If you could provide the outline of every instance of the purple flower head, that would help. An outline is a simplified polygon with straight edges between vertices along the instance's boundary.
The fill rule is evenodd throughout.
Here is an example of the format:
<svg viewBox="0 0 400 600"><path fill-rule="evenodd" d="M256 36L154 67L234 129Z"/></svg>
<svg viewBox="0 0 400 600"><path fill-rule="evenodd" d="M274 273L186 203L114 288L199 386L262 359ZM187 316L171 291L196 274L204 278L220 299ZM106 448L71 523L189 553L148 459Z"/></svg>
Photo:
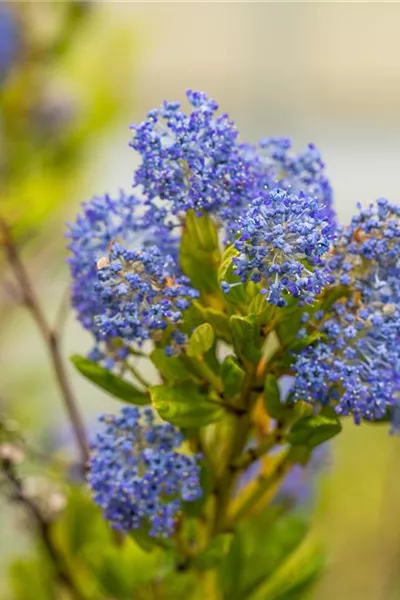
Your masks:
<svg viewBox="0 0 400 600"><path fill-rule="evenodd" d="M336 226L336 218L333 209L333 192L328 179L325 174L325 166L322 160L320 153L313 144L309 144L305 150L297 154L292 151L292 143L290 139L281 137L264 138L257 147L246 144L240 144L240 151L243 162L246 166L246 184L243 188L239 199L235 204L221 209L221 216L228 233L228 238L233 242L236 238L236 221L247 209L249 204L256 198L263 195L266 190L280 188L297 195L303 194L316 200L322 217L334 227Z"/></svg>
<svg viewBox="0 0 400 600"><path fill-rule="evenodd" d="M70 238L69 248L72 253L68 260L73 281L72 288L72 304L82 325L91 331L97 340L105 338L105 325L99 328L99 324L110 316L110 295L105 304L105 273L111 274L110 268L102 273L98 265L109 263L107 256L112 248L121 248L117 240L123 241L125 245L136 246L141 243L144 249L156 242L159 249L159 255L164 254L168 256L168 275L172 277L173 265L177 265L177 241L170 232L151 222L148 216L140 215L140 201L134 196L122 192L114 199L107 195L94 198L83 205L83 210L74 224L70 224L67 236ZM120 306L123 299L119 295L118 300ZM99 276L103 281L99 284Z"/></svg>
<svg viewBox="0 0 400 600"><path fill-rule="evenodd" d="M234 245L239 255L233 258L234 272L244 282L251 280L262 285L268 301L279 306L286 306L288 294L298 298L303 302L310 302L325 286L333 281L330 271L326 264L325 258L333 233L332 226L325 220L316 200L303 194L296 195L278 188L265 192L253 202L247 212L239 219L236 227L237 237Z"/></svg>
<svg viewBox="0 0 400 600"><path fill-rule="evenodd" d="M297 194L302 192L318 200L321 211L327 220L335 225L335 215L333 209L333 192L328 179L325 174L325 166L320 153L314 144L310 144L301 152L297 154L293 153L291 140L287 138L274 138L263 139L260 144L262 159L268 172L268 177L281 187Z"/></svg>
<svg viewBox="0 0 400 600"><path fill-rule="evenodd" d="M108 257L103 257L98 263L98 280L95 291L103 310L95 319L96 337L101 340L115 338L129 342L135 342L140 345L148 339L158 339L169 325L176 328L182 318L183 311L189 307L193 299L198 297L198 292L190 286L187 278L178 274L178 267L173 257L166 255L156 246L135 248L134 250L128 250L116 241L112 246ZM180 336L177 330L172 340L177 341Z"/></svg>
<svg viewBox="0 0 400 600"><path fill-rule="evenodd" d="M297 376L295 385L296 397L306 401L321 403L334 403L338 413L345 416L351 414L357 424L365 420L380 420L390 412L398 413L397 407L400 399L400 307L399 298L400 254L400 230L399 223L400 209L381 199L376 204L360 211L348 228L342 230L335 245L330 267L346 292L343 299L334 303L327 312L319 316L312 325L321 331L323 340L305 351L296 361L295 370Z"/></svg>
<svg viewBox="0 0 400 600"><path fill-rule="evenodd" d="M88 482L93 492L94 501L103 509L104 515L114 528L127 532L139 528L143 525L149 525L151 537L168 537L172 535L182 506L182 501L190 502L198 499L202 494L199 478L198 456L184 454L181 450L183 439L181 433L173 425L158 420L153 410L149 407L141 408L130 406L122 409L120 416L107 415L100 418L104 428L97 435L92 446L92 452L89 468Z"/></svg>
<svg viewBox="0 0 400 600"><path fill-rule="evenodd" d="M237 142L238 133L233 123L226 114L217 115L218 105L204 93L187 90L187 98L193 110L188 115L181 110L179 102L164 102L161 108L150 111L144 122L132 127L134 134L131 145L141 156L142 161L134 176L134 185L141 187L145 200L145 204L159 211L159 219L171 226L177 222L173 217L182 215L188 210L216 212L223 206L237 203L240 192L246 183L246 167L241 158Z"/></svg>

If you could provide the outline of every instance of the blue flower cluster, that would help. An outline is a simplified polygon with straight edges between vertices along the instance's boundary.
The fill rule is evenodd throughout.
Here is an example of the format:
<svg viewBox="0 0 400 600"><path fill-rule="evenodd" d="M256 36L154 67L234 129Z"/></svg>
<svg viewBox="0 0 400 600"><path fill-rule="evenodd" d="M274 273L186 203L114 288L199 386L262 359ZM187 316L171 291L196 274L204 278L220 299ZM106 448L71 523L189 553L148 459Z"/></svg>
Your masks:
<svg viewBox="0 0 400 600"><path fill-rule="evenodd" d="M145 121L136 126L131 126L135 134L130 144L141 156L142 161L134 176L134 185L141 187L146 203L162 222L172 226L178 222L172 217L181 215L191 208L198 213L204 211L217 213L223 206L234 205L241 201L241 194L248 184L248 172L237 142L238 133L236 127L226 114L216 115L219 105L205 94L188 90L187 98L193 109L191 113L187 114L181 110L179 102L165 102L160 109L151 110Z"/></svg>
<svg viewBox="0 0 400 600"><path fill-rule="evenodd" d="M266 294L269 303L282 307L287 303L286 296L289 294L309 303L327 285L333 282L333 278L324 258L329 246L333 231L332 225L324 218L317 200L300 192L298 195L277 187L268 191L253 201L247 212L238 219L236 226L237 236L234 246L240 254L233 259L235 273L244 282L250 280L263 285L262 293ZM229 292L230 286L224 281L223 286L224 291Z"/></svg>
<svg viewBox="0 0 400 600"><path fill-rule="evenodd" d="M279 187L296 194L302 192L312 197L318 201L323 216L333 224L335 223L335 214L333 208L333 191L325 172L325 166L320 153L314 144L309 144L305 149L297 154L292 151L292 141L285 137L271 137L261 140L258 146L242 146L244 152L247 157L247 161L251 166L253 180L257 182L258 190L273 187Z"/></svg>
<svg viewBox="0 0 400 600"><path fill-rule="evenodd" d="M107 195L94 198L82 206L82 214L78 215L76 222L70 225L67 236L70 240L68 247L71 253L68 261L72 277L72 304L76 311L81 324L87 329L93 330L95 317L103 313L104 309L100 298L96 292L97 274L97 263L107 252L110 245L117 239L122 239L127 243L131 242L141 229L141 223L137 215L137 210L139 202L134 196L121 192L117 198L113 198Z"/></svg>
<svg viewBox="0 0 400 600"><path fill-rule="evenodd" d="M193 110L188 114L182 111L178 102L164 102L161 108L151 111L143 122L133 128L134 134L130 145L140 154L141 162L133 177L137 195L121 192L115 199L107 195L95 198L83 205L83 212L69 230L70 267L73 280L72 303L83 326L93 332L97 344L91 357L97 360L107 360L107 351L99 347L117 335L126 341L141 343L165 327L167 322L176 323L180 318L180 312L196 294L182 277L179 269L178 250L182 221L187 210L192 209L201 214L205 211L213 213L232 239L236 239L238 228L243 228L242 237L237 243L239 248L247 235L246 220L253 214L254 231L259 227L259 235L255 234L256 256L246 240L246 249L251 255L246 266L238 263L236 267L243 277L257 280L258 275L273 287L268 292L270 302L284 304L283 294L291 293L305 299L312 298L327 278L320 255L327 244L329 219L326 208L330 203L330 188L323 172L324 166L317 151L312 147L300 155L292 155L289 141L276 139L264 142L258 148L239 143L237 130L226 114L218 114L218 105L205 94L189 90L186 95ZM120 262L126 258L108 256L112 246L120 252L142 251L156 245L160 252L152 250L152 265L127 273L130 283ZM283 233L275 250L272 265L267 260L265 269L261 265L263 252L268 255L267 246L260 238L263 218L267 218L271 238L282 223L290 223L291 232L286 240ZM182 333L175 327L169 352L183 343ZM306 212L307 220L300 232L301 211L296 208L296 201ZM302 256L308 252L306 263L312 271L302 264ZM297 256L288 259L291 244ZM283 193L273 189L279 179ZM107 268L99 270L97 266L100 259ZM276 215L266 215L276 206ZM317 224L320 214L326 221ZM287 191L292 186L296 196ZM132 311L135 302L140 304Z"/></svg>
<svg viewBox="0 0 400 600"><path fill-rule="evenodd" d="M129 342L136 342L140 344L149 339L159 339L169 324L173 325L179 323L182 317L182 312L190 306L192 300L198 297L198 292L189 285L189 280L181 275L176 275L177 265L171 256L163 254L161 250L155 246L147 248L140 247L130 251L116 241L111 247L109 255L98 262L98 283L96 287L97 296L102 303L103 312L96 317L96 326L99 339L115 338ZM178 346L185 342L185 336L176 329L172 333L172 342Z"/></svg>
<svg viewBox="0 0 400 600"><path fill-rule="evenodd" d="M197 500L202 494L199 479L199 457L185 454L180 450L183 440L181 433L171 424L159 421L150 407L139 408L130 406L122 409L120 416L104 416L100 419L104 425L103 430L98 433L92 448L88 480L93 493L95 502L103 509L105 518L117 529L127 532L146 526L150 526L149 535L156 537L166 537L173 534L183 501L190 502Z"/></svg>
<svg viewBox="0 0 400 600"><path fill-rule="evenodd" d="M127 308L124 297L119 294L121 287L114 285L118 278L116 272L118 268L116 264L111 268L115 270L113 282L107 287L107 280L111 273L110 268L104 269L113 259L110 255L111 250L116 259L117 249L126 252L116 240L122 240L125 246L135 248L139 252L138 244L142 244L144 250L150 248L156 243L158 250L152 250L152 260L159 263L150 267L147 256L147 266L153 269L152 276L170 279L178 273L177 259L178 251L177 240L172 233L156 224L151 225L147 216L140 213L141 203L134 195L129 195L121 191L115 199L108 195L96 197L83 205L83 210L74 224L70 224L67 236L70 240L69 247L71 254L68 260L73 281L72 288L72 304L82 325L93 333L97 344L89 356L94 360L109 362L107 358L113 348L109 346L106 352L99 346L99 342L108 341L107 334L109 339L118 331L126 339L134 340L134 331L128 328L128 323L121 325L122 314ZM154 328L154 318L146 333L144 322L140 329L134 329L139 335L136 341L141 342L148 337L148 331ZM178 285L183 283L181 279L173 286L169 285L166 293L171 307L172 295L178 291ZM130 317L131 322L139 314L137 309ZM164 301L163 306L166 318L170 317ZM140 288L140 274L136 273L136 280ZM159 279L155 286L164 285ZM177 305L182 307L184 303L182 299ZM190 290L190 295L194 297L196 293ZM143 282L142 291L148 283ZM116 294L110 293L113 288ZM151 296L154 300L154 289Z"/></svg>
<svg viewBox="0 0 400 600"><path fill-rule="evenodd" d="M379 200L376 204L360 211L349 227L341 232L330 263L344 289L344 297L333 304L328 311L315 314L316 322L310 324L321 332L323 341L306 350L297 360L295 367L296 374L295 395L297 399L320 403L334 402L338 413L342 415L352 414L356 423L360 423L362 419L371 420L381 419L390 411L395 411L400 399L400 310L399 299L400 245L399 208L390 204L385 200Z"/></svg>

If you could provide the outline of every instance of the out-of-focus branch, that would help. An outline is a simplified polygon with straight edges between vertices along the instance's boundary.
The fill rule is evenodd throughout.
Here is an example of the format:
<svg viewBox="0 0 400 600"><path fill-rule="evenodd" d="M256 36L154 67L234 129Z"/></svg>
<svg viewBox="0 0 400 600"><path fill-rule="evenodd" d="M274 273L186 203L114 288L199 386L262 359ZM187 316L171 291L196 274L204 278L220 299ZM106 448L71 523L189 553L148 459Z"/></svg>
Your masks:
<svg viewBox="0 0 400 600"><path fill-rule="evenodd" d="M27 271L23 263L7 222L0 215L0 230L2 245L9 265L13 273L21 295L22 301L33 317L48 349L56 377L80 451L83 464L87 463L89 456L89 449L84 424L78 409L76 402L66 371L60 348L60 332L50 326L42 309Z"/></svg>
<svg viewBox="0 0 400 600"><path fill-rule="evenodd" d="M52 538L49 523L35 502L24 493L23 485L17 474L13 462L4 458L1 462L2 471L10 488L10 494L11 500L19 503L23 506L34 522L41 540L54 567L57 580L66 588L75 600L84 600L84 597L77 587L62 556Z"/></svg>

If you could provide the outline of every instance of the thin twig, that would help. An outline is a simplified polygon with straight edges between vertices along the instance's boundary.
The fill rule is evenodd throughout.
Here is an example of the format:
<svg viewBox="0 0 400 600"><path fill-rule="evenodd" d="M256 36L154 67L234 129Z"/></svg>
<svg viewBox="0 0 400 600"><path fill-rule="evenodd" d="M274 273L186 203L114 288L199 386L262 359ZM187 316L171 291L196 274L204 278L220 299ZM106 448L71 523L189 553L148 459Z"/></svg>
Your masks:
<svg viewBox="0 0 400 600"><path fill-rule="evenodd" d="M62 337L69 314L70 300L70 291L68 286L64 292L61 299L58 309L53 328L54 333L55 332L59 339Z"/></svg>
<svg viewBox="0 0 400 600"><path fill-rule="evenodd" d="M20 289L23 303L30 312L37 325L49 352L54 369L56 378L63 398L84 464L88 461L89 451L84 424L80 415L67 375L60 349L59 333L52 329L48 323L24 265L12 236L8 225L4 219L0 217L0 232L3 237L3 245L8 262Z"/></svg>
<svg viewBox="0 0 400 600"><path fill-rule="evenodd" d="M35 502L24 493L22 483L16 473L11 461L2 460L2 470L12 490L11 498L24 506L35 522L38 532L49 557L54 566L57 579L60 583L65 586L76 600L84 600L84 597L77 587L67 567L64 557L60 553L52 538L50 530L50 524L41 511Z"/></svg>

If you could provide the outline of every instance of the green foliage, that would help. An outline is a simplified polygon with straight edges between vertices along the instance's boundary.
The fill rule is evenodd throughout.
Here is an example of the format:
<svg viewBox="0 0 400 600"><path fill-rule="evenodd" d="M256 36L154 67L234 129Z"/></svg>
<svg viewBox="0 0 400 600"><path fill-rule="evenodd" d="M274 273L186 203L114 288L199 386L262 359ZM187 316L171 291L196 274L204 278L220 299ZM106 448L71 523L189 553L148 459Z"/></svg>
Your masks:
<svg viewBox="0 0 400 600"><path fill-rule="evenodd" d="M190 380L196 377L196 376L186 363L178 356L167 357L164 349L160 348L154 350L150 355L150 359L158 370L162 377L171 382L181 382Z"/></svg>
<svg viewBox="0 0 400 600"><path fill-rule="evenodd" d="M223 382L224 388L224 392L227 398L233 399L237 396L240 391L242 385L244 380L245 374L243 370L238 364L234 356L228 355L224 360L221 366L221 377Z"/></svg>
<svg viewBox="0 0 400 600"><path fill-rule="evenodd" d="M307 416L301 418L295 422L287 436L287 441L295 446L306 446L309 448L313 448L323 443L337 435L342 429L341 423L337 417L327 416L321 414L317 415Z"/></svg>
<svg viewBox="0 0 400 600"><path fill-rule="evenodd" d="M23 559L14 561L10 568L10 581L13 593L13 600L26 600L29 598L34 598L38 600L54 600L54 588L53 575L46 561L42 561L39 559L31 559L21 560Z"/></svg>
<svg viewBox="0 0 400 600"><path fill-rule="evenodd" d="M214 308L206 307L202 306L199 302L195 302L194 306L200 317L203 321L209 323L212 327L215 333L218 337L226 342L231 343L232 341L232 336L229 324L229 316L225 313L221 311Z"/></svg>
<svg viewBox="0 0 400 600"><path fill-rule="evenodd" d="M203 393L195 384L187 383L183 383L175 386L163 385L154 386L150 388L151 399L154 406L161 417L166 420L180 427L187 428L196 428L204 426L217 421L222 418L224 411L222 407L213 401L207 394Z"/></svg>
<svg viewBox="0 0 400 600"><path fill-rule="evenodd" d="M197 555L194 560L194 566L200 571L212 569L219 565L228 554L234 537L232 533L225 533L219 535L213 539L210 545L202 552Z"/></svg>
<svg viewBox="0 0 400 600"><path fill-rule="evenodd" d="M315 580L322 566L322 555L318 546L308 540L308 523L302 516L295 514L286 514L278 509L267 511L250 522L246 526L242 525L236 532L229 551L219 569L219 577L224 600L259 600L266 599L283 600L288 593L303 590ZM308 561L305 569L306 557Z"/></svg>
<svg viewBox="0 0 400 600"><path fill-rule="evenodd" d="M217 276L217 271L220 259L220 255L217 229L211 217L206 213L198 217L193 210L189 210L187 214L183 229L180 248L180 259L182 270L191 280L194 287L206 294L211 294L220 293L220 288Z"/></svg>
<svg viewBox="0 0 400 600"><path fill-rule="evenodd" d="M130 383L97 364L97 363L79 355L75 355L71 357L71 361L75 367L83 376L102 389L114 397L131 404L143 405L149 403L149 395L143 392Z"/></svg>
<svg viewBox="0 0 400 600"><path fill-rule="evenodd" d="M190 357L194 357L203 356L213 346L214 340L214 332L212 327L209 323L204 323L195 329L190 338L187 350L187 355Z"/></svg>
<svg viewBox="0 0 400 600"><path fill-rule="evenodd" d="M256 364L261 358L261 339L259 329L254 318L250 316L245 317L234 315L230 319L230 325L232 333L234 346L239 357L243 357Z"/></svg>
<svg viewBox="0 0 400 600"><path fill-rule="evenodd" d="M272 374L268 374L266 378L264 389L264 404L268 414L275 419L280 419L285 413L285 405L281 402L280 393L276 377Z"/></svg>

